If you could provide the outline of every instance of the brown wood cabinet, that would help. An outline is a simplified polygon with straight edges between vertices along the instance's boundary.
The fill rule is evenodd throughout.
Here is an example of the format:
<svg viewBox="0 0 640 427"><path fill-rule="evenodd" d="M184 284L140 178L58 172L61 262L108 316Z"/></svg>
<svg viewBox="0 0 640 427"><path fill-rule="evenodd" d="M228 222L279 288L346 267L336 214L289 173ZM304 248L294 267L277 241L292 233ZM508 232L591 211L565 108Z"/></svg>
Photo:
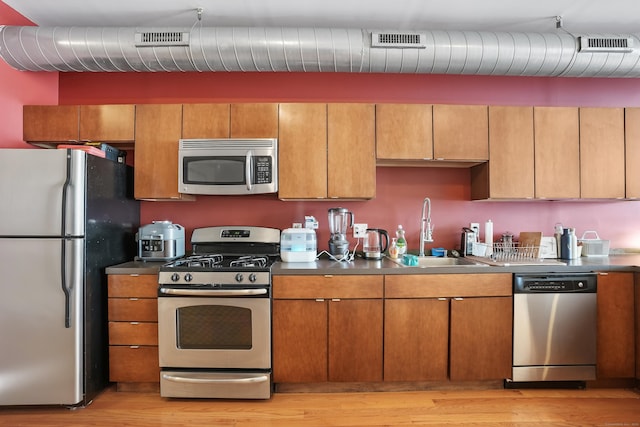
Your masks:
<svg viewBox="0 0 640 427"><path fill-rule="evenodd" d="M534 107L535 166L535 197L541 199L576 199L580 197L580 149L579 112L577 107Z"/></svg>
<svg viewBox="0 0 640 427"><path fill-rule="evenodd" d="M355 276L273 276L273 368L274 382L290 383L382 381L382 368L383 276Z"/></svg>
<svg viewBox="0 0 640 427"><path fill-rule="evenodd" d="M625 196L629 199L635 199L640 198L640 108L625 108L625 135L626 189Z"/></svg>
<svg viewBox="0 0 640 427"><path fill-rule="evenodd" d="M280 109L279 166L279 199L330 199L334 198L355 199L367 199L375 197L376 168L375 157L375 117L373 104L282 104Z"/></svg>
<svg viewBox="0 0 640 427"><path fill-rule="evenodd" d="M108 313L110 381L120 383L158 383L160 370L158 357L157 304L157 275L112 275L108 275Z"/></svg>
<svg viewBox="0 0 640 427"><path fill-rule="evenodd" d="M489 160L488 117L487 106L479 105L433 105L433 153L434 159L484 161Z"/></svg>
<svg viewBox="0 0 640 427"><path fill-rule="evenodd" d="M279 199L323 199L327 197L327 178L328 174L327 161L327 104L301 103L286 103L279 106Z"/></svg>
<svg viewBox="0 0 640 427"><path fill-rule="evenodd" d="M178 150L179 142L182 132L182 104L144 104L136 106L136 121L135 166L134 191L136 199L159 200L194 200L195 196L178 193Z"/></svg>
<svg viewBox="0 0 640 427"><path fill-rule="evenodd" d="M635 375L636 379L640 379L640 273L634 273L635 285Z"/></svg>
<svg viewBox="0 0 640 427"><path fill-rule="evenodd" d="M79 110L80 119L79 122L79 137L80 141L91 141L115 143L128 143L132 144L135 139L135 105L119 104L121 105L80 105Z"/></svg>
<svg viewBox="0 0 640 427"><path fill-rule="evenodd" d="M625 198L625 133L624 110L620 108L580 108L580 144L581 198Z"/></svg>
<svg viewBox="0 0 640 427"><path fill-rule="evenodd" d="M242 104L231 104L230 120L230 137L235 138L278 138L278 104L274 103L244 103Z"/></svg>
<svg viewBox="0 0 640 427"><path fill-rule="evenodd" d="M598 274L597 303L598 307L597 318L597 379L610 378L634 378L636 374L635 334L634 303L634 273L611 272Z"/></svg>
<svg viewBox="0 0 640 427"><path fill-rule="evenodd" d="M230 134L230 104L210 104L183 104L182 119L182 138L187 139L224 138L229 138Z"/></svg>
<svg viewBox="0 0 640 427"><path fill-rule="evenodd" d="M499 380L509 377L511 372L512 320L511 274L430 274L426 275L385 275L385 317L384 380L392 381L445 380L448 376L453 381Z"/></svg>
<svg viewBox="0 0 640 427"><path fill-rule="evenodd" d="M62 106L54 105L43 106L39 105L25 105L23 108L23 140L29 142L79 142L79 107L66 105Z"/></svg>
<svg viewBox="0 0 640 427"><path fill-rule="evenodd" d="M471 199L530 199L534 197L534 156L533 107L490 106L489 111L489 162L473 167L471 173Z"/></svg>
<svg viewBox="0 0 640 427"><path fill-rule="evenodd" d="M433 106L426 104L378 104L375 106L376 112L376 157L378 164L382 164L386 161L401 160L433 160Z"/></svg>

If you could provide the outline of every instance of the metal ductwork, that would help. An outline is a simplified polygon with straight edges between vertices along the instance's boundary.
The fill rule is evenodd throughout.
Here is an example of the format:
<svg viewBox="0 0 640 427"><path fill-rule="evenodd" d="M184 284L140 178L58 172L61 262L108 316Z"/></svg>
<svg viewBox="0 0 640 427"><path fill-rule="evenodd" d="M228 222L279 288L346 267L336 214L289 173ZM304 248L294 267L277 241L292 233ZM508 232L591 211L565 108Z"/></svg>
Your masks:
<svg viewBox="0 0 640 427"><path fill-rule="evenodd" d="M640 77L639 35L592 35L574 36L565 32L548 33L451 31L379 32L357 29L210 27L179 28L89 27L65 27L1 26L0 31L0 55L12 68L27 71L110 72L326 72L487 75L512 76L620 77Z"/></svg>

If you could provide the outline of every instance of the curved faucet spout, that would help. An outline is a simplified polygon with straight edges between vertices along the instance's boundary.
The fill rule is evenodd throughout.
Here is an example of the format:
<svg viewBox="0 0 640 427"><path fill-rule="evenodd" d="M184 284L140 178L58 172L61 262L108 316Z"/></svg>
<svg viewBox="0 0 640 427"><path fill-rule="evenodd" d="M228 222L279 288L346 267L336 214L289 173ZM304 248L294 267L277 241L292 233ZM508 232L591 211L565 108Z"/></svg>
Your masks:
<svg viewBox="0 0 640 427"><path fill-rule="evenodd" d="M431 222L431 200L427 197L423 200L422 209L420 235L420 256L425 256L425 243L429 242L429 243L433 242L433 226Z"/></svg>

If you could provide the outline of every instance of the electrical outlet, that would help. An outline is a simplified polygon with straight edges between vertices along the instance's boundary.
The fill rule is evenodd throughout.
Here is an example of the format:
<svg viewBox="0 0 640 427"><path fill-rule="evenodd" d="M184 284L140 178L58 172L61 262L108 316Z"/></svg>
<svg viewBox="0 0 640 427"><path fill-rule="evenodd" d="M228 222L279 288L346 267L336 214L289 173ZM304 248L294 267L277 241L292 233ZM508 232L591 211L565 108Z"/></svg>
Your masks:
<svg viewBox="0 0 640 427"><path fill-rule="evenodd" d="M357 223L353 225L353 237L356 238L364 238L366 233L367 225L368 224Z"/></svg>
<svg viewBox="0 0 640 427"><path fill-rule="evenodd" d="M468 227L476 233L476 236L479 236L480 227L479 223L470 223L470 227Z"/></svg>

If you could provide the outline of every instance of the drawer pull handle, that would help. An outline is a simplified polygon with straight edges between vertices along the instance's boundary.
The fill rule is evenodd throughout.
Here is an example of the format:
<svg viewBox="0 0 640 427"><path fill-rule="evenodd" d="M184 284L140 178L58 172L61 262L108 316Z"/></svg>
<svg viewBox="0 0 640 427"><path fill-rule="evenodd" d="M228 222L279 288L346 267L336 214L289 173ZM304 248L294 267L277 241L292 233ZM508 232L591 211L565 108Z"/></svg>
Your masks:
<svg viewBox="0 0 640 427"><path fill-rule="evenodd" d="M141 323L137 322L130 322L131 325L138 325Z"/></svg>
<svg viewBox="0 0 640 427"><path fill-rule="evenodd" d="M317 302L323 302L326 300L322 298L319 298L314 300Z"/></svg>
<svg viewBox="0 0 640 427"><path fill-rule="evenodd" d="M130 349L138 349L141 347L137 345L133 345L135 346L130 346Z"/></svg>
<svg viewBox="0 0 640 427"><path fill-rule="evenodd" d="M169 381L184 383L199 383L204 384L209 383L238 384L261 383L268 381L269 379L268 375L246 378L222 378L218 379L210 378L191 378L178 376L174 375L164 374L163 373L162 378Z"/></svg>
<svg viewBox="0 0 640 427"><path fill-rule="evenodd" d="M140 299L135 297L130 297L129 300L132 301L137 301Z"/></svg>

